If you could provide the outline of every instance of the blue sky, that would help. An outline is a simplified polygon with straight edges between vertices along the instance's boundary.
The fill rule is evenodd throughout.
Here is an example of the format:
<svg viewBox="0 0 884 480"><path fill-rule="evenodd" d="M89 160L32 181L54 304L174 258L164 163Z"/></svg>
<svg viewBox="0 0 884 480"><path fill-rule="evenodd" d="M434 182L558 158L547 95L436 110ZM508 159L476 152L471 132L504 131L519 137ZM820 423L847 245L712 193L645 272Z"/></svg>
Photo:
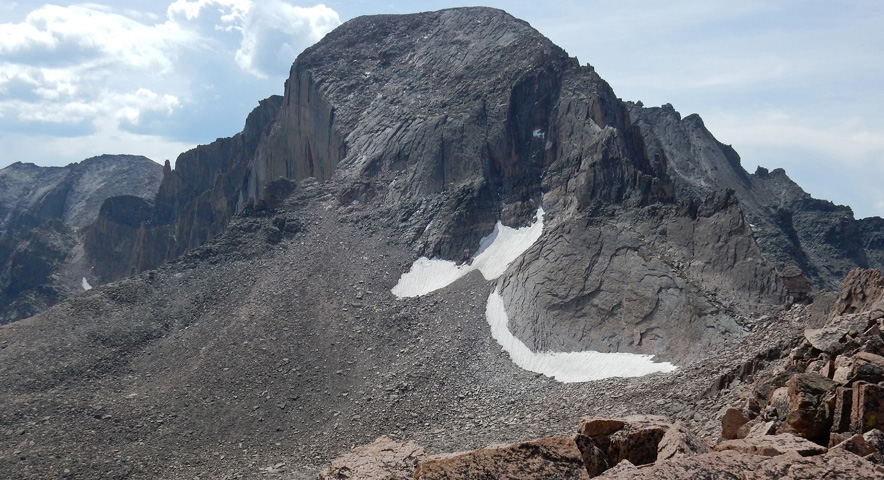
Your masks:
<svg viewBox="0 0 884 480"><path fill-rule="evenodd" d="M859 217L884 214L884 49L884 3L877 1L800 0L764 1L675 0L666 2L619 0L538 2L534 1L485 1L527 21L582 62L592 64L624 100L642 100L648 106L670 103L684 115L699 113L720 141L734 145L750 173L758 165L783 169L812 195L852 206ZM279 93L296 54L343 21L364 14L405 13L466 5L455 1L328 1L323 4L293 0L99 0L92 2L4 2L0 7L0 168L18 160L45 165L62 165L103 153L143 154L160 162L190 148L239 132L248 113L262 98Z"/></svg>

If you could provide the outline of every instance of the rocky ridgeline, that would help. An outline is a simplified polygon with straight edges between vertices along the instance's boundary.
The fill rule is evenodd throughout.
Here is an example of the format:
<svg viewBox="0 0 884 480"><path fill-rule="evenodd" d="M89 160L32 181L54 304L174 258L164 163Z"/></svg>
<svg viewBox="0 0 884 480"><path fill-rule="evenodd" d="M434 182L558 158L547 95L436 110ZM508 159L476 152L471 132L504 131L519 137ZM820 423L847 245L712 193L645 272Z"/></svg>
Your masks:
<svg viewBox="0 0 884 480"><path fill-rule="evenodd" d="M800 269L816 288L835 289L852 268L881 268L884 251L880 230L881 220L877 218L855 219L850 208L813 198L787 176L783 169L770 170L760 167L752 174L742 167L738 153L729 145L722 144L708 131L699 115L694 114L683 117L669 104L659 107L645 107L639 102L627 102L632 122L641 131L650 156L665 157L678 198L700 198L722 188L732 189L753 229L753 235L765 255L782 273L788 268Z"/></svg>
<svg viewBox="0 0 884 480"><path fill-rule="evenodd" d="M347 479L493 479L591 478L620 479L647 478L777 478L800 479L831 478L884 478L884 347L884 278L878 270L856 270L848 275L824 326L805 330L805 342L792 350L785 364L757 372L738 405L723 411L720 438L700 438L679 422L672 423L664 416L634 415L621 418L581 417L575 437L550 437L514 444L500 445L454 454L429 455L415 442L396 442L385 436L336 460L317 476L320 480Z"/></svg>
<svg viewBox="0 0 884 480"><path fill-rule="evenodd" d="M34 315L74 293L83 291L83 278L95 285L102 283L92 268L96 259L103 259L105 254L121 248L109 238L95 238L92 242L94 257L85 253L94 224L103 211L103 202L110 198L150 205L162 178L161 166L146 157L127 155L101 155L62 167L43 167L18 162L0 170L0 325ZM133 211L127 205L122 217L131 217Z"/></svg>

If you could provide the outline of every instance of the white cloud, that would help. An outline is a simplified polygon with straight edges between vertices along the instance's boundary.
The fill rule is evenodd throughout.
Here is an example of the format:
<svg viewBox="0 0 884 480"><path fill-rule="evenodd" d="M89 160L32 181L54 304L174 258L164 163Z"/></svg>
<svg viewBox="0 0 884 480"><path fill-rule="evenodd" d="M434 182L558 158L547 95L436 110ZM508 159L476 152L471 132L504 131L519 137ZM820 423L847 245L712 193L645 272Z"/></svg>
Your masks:
<svg viewBox="0 0 884 480"><path fill-rule="evenodd" d="M277 72L281 69L288 69L296 55L305 48L319 40L326 34L341 23L337 13L333 10L323 5L306 8L294 6L277 0L269 0L253 5L245 19L242 42L236 54L236 59L241 68L260 77L265 77L272 72Z"/></svg>
<svg viewBox="0 0 884 480"><path fill-rule="evenodd" d="M45 5L30 11L20 20L0 24L0 132L32 133L35 137L54 132L74 137L86 134L94 149L108 149L118 144L118 137L135 141L132 145L149 146L138 137L154 137L157 144L192 145L237 132L249 111L262 97L278 92L297 53L340 23L336 12L322 5L308 8L295 7L281 1L223 0L177 0L169 4L164 13L137 12L106 5L84 4L67 6ZM43 163L65 163L82 159L71 157L67 148L57 160L42 158L11 158L9 148L0 157L0 166L19 160ZM110 150L94 150L90 156ZM243 92L253 95L245 100ZM130 150L134 155L145 152Z"/></svg>
<svg viewBox="0 0 884 480"><path fill-rule="evenodd" d="M258 2L246 0L177 0L169 6L167 12L170 22L183 28L196 28L203 32L227 33L227 43L234 39L238 41L234 55L237 65L244 71L262 79L287 71L298 53L321 38L341 23L338 13L322 4L311 7L301 7L279 0L265 0Z"/></svg>

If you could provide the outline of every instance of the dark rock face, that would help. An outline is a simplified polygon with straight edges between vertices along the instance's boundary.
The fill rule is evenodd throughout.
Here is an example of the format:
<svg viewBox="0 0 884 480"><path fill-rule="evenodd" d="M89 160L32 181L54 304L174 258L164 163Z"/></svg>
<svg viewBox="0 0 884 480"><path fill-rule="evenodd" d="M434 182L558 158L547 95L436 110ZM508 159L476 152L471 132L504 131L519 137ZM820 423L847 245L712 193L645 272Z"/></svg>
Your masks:
<svg viewBox="0 0 884 480"><path fill-rule="evenodd" d="M99 259L108 245L114 245L123 264L104 262L100 275L103 281L115 280L127 275L155 268L165 261L201 245L223 231L236 209L247 165L278 111L283 97L273 96L264 100L250 113L242 132L230 138L221 138L208 145L200 146L181 154L176 161L176 167L173 171L167 161L163 171L162 181L155 196L153 209L147 217L143 205L132 205L139 213L128 214L140 219L140 224L132 224L130 220L111 215L102 216L91 242L87 244L87 252L94 258Z"/></svg>
<svg viewBox="0 0 884 480"><path fill-rule="evenodd" d="M13 236L26 229L36 227L49 220L60 220L68 226L79 228L84 227L95 219L104 200L113 196L130 194L146 198L152 197L161 178L161 167L146 157L126 155L102 155L63 167L40 167L32 164L16 163L0 170L0 236Z"/></svg>
<svg viewBox="0 0 884 480"><path fill-rule="evenodd" d="M883 268L881 232L884 225L878 217L856 220L849 208L812 198L790 179L782 169L769 170L761 168L751 175L741 166L739 157L732 147L719 143L706 128L699 116L695 114L683 118L670 106L646 108L639 103L629 103L629 109L633 122L642 131L650 155L665 157L678 198L703 198L711 192L723 188L734 190L763 253L781 271L796 265L816 288L837 288L844 276L854 268Z"/></svg>
<svg viewBox="0 0 884 480"><path fill-rule="evenodd" d="M326 180L333 178L355 186L347 201L375 198L386 205L426 204L432 200L437 220L420 240L423 254L462 259L464 250L470 252L500 217L508 224L529 222L538 204L545 161L545 136L550 128L551 110L562 87L564 73L577 67L571 58L525 23L492 9L456 9L415 15L368 17L352 20L300 55L287 82L285 101L275 127L255 155L245 196L260 199L265 184L281 176L297 180L308 177Z"/></svg>
<svg viewBox="0 0 884 480"><path fill-rule="evenodd" d="M549 240L530 250L516 265L517 273L503 282L501 293L514 313L510 320L511 330L533 349L559 351L589 348L600 351L629 351L662 355L666 358L686 359L710 348L717 348L742 333L731 308L748 315L778 303L785 297L785 290L775 272L764 260L753 240L747 224L731 194L709 197L702 205L664 206L647 214L615 219L575 221L563 224L546 235Z"/></svg>
<svg viewBox="0 0 884 480"><path fill-rule="evenodd" d="M105 200L120 195L129 195L143 202L155 195L161 176L161 166L144 157L121 155L102 155L63 167L40 167L30 164L17 163L0 170L0 267L0 323L6 323L33 315L73 293L83 290L82 279L98 283L89 261L83 254L84 236L97 218Z"/></svg>
<svg viewBox="0 0 884 480"><path fill-rule="evenodd" d="M63 285L52 277L69 258L78 242L77 236L72 229L59 220L49 220L38 227L28 230L24 238L10 239L5 237L3 240L12 244L7 252L0 253L0 263L3 267L0 277L0 323L6 323L31 316L58 302L67 293Z"/></svg>
<svg viewBox="0 0 884 480"><path fill-rule="evenodd" d="M95 222L85 230L85 249L89 254L95 275L101 283L107 283L138 272L131 267L140 263L140 259L130 257L134 253L143 251L137 243L146 232L144 226L151 218L154 205L148 200L134 196L117 196L105 201Z"/></svg>

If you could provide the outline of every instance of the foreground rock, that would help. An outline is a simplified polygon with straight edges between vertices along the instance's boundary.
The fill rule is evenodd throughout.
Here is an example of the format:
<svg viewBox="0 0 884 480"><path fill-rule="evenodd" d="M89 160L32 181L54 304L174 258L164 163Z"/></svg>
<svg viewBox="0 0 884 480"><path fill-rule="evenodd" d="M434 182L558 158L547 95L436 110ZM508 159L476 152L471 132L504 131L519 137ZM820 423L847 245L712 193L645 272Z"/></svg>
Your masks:
<svg viewBox="0 0 884 480"><path fill-rule="evenodd" d="M386 436L382 436L370 444L356 448L334 461L318 475L318 480L405 480L412 479L415 468L426 456L424 449L420 446L412 442L396 442Z"/></svg>
<svg viewBox="0 0 884 480"><path fill-rule="evenodd" d="M851 479L883 479L884 474L875 469L874 465L853 454L835 451L820 455L805 457L793 452L773 457L741 454L733 451L725 451L680 458L676 460L657 464L633 471L605 474L596 478L610 480L644 479L665 480L707 479L732 478L750 480L782 479L787 480Z"/></svg>
<svg viewBox="0 0 884 480"><path fill-rule="evenodd" d="M515 444L490 447L467 452L432 457L420 463L414 473L414 480L452 480L461 479L490 480L525 480L561 478L586 479L590 478L581 459L580 453L573 439L561 437L551 437Z"/></svg>
<svg viewBox="0 0 884 480"><path fill-rule="evenodd" d="M857 269L848 274L824 325L820 328L805 330L803 342L791 352L788 363L782 370L771 373L768 379L758 382L747 396L747 409L731 412L722 419L722 438L740 438L727 419L747 413L750 419L742 433L745 437L752 428L763 428L767 432L792 433L824 446L834 446L851 437L884 426L884 388L878 384L884 381L884 337L882 333L882 319L884 315L884 280L880 271Z"/></svg>
<svg viewBox="0 0 884 480"><path fill-rule="evenodd" d="M626 460L632 465L639 466L709 451L708 446L683 427L671 424L666 418L657 416L636 415L618 419L602 419L586 417L580 420L576 440L588 473L592 476L596 476Z"/></svg>

